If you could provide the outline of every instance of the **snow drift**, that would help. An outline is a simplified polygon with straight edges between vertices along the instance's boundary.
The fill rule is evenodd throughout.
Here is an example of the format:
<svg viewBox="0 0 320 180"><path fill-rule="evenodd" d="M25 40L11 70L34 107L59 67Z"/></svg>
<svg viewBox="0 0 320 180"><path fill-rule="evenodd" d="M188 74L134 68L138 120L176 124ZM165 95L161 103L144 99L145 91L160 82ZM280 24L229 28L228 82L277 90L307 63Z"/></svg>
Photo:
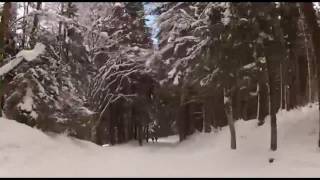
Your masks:
<svg viewBox="0 0 320 180"><path fill-rule="evenodd" d="M0 119L0 177L7 177L320 177L320 153L317 147L318 117L318 110L316 104L287 112L283 111L278 113L278 149L275 153L269 150L270 138L270 122L268 118L263 126L257 127L257 120L245 121L236 121L237 139L238 143L237 150L230 150L230 134L227 126L217 133L197 133L182 143L177 142L178 138L174 136L160 139L158 143L150 143L140 148L135 141L122 145L101 147L89 142L71 138L64 135L46 134L38 130L8 119ZM269 158L275 158L274 163L269 163Z"/></svg>

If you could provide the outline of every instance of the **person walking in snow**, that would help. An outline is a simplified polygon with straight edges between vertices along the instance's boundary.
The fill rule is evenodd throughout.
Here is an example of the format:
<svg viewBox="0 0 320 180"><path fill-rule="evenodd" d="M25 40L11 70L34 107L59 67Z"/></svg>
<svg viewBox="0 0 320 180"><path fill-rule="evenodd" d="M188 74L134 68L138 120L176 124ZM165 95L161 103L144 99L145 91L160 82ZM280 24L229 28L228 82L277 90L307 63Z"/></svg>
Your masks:
<svg viewBox="0 0 320 180"><path fill-rule="evenodd" d="M159 125L155 122L153 122L150 127L150 134L152 141L153 142L157 142L158 141L158 137Z"/></svg>

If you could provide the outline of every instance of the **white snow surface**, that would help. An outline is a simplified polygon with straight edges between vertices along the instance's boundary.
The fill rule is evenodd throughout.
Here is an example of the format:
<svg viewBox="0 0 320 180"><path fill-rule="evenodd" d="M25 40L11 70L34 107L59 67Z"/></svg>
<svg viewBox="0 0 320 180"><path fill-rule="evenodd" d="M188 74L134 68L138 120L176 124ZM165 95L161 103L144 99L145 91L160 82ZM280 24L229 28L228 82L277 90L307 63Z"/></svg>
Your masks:
<svg viewBox="0 0 320 180"><path fill-rule="evenodd" d="M237 134L237 150L230 150L230 134L227 126L216 133L197 133L181 143L177 143L177 136L172 136L165 138L160 138L158 143L149 143L140 148L136 141L121 145L113 146L99 146L90 142L74 139L63 135L47 134L12 120L0 118L0 177L7 177L320 177L320 151L317 147L317 140L319 123L317 105L311 105L288 112L282 111L278 113L278 149L275 153L269 150L270 142L270 122L268 117L264 126L257 126L257 120L244 121L240 120L235 123ZM269 158L275 158L274 163L269 163Z"/></svg>
<svg viewBox="0 0 320 180"><path fill-rule="evenodd" d="M22 50L17 54L15 58L11 60L6 64L1 67L0 68L0 76L1 76L7 73L13 69L22 62L23 58L24 59L27 61L33 61L34 59L45 51L45 45L44 45L41 43L37 43L34 48L35 49L29 50Z"/></svg>
<svg viewBox="0 0 320 180"><path fill-rule="evenodd" d="M24 57L17 57L10 61L6 64L0 67L0 76L1 76L9 72L22 62L23 58Z"/></svg>
<svg viewBox="0 0 320 180"><path fill-rule="evenodd" d="M41 43L37 43L34 48L35 49L29 50L23 50L19 52L16 56L17 57L23 57L25 60L30 61L34 60L34 59L45 51L45 45L44 45Z"/></svg>
<svg viewBox="0 0 320 180"><path fill-rule="evenodd" d="M35 119L39 116L38 115L34 110L33 112L33 93L31 88L27 88L26 93L26 94L23 98L23 102L22 102L17 105L20 109L25 111L30 112L30 116L34 119Z"/></svg>
<svg viewBox="0 0 320 180"><path fill-rule="evenodd" d="M23 102L18 104L18 108L19 107L23 110L25 110L29 112L32 111L33 107L33 94L31 88L27 88L26 92L26 96L24 96L23 101Z"/></svg>

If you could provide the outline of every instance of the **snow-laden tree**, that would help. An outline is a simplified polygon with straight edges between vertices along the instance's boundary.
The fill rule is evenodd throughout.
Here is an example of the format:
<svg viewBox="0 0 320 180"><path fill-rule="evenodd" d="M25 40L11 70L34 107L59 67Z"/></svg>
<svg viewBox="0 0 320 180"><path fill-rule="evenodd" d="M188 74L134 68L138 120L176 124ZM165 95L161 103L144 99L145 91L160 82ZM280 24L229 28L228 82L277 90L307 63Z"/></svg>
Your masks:
<svg viewBox="0 0 320 180"><path fill-rule="evenodd" d="M215 63L213 59L208 59L207 49L215 39L219 38L219 34L224 30L224 26L229 23L228 7L226 3L165 3L162 8L158 8L163 12L160 14L158 24L160 29L158 37L159 39L159 53L156 53L154 63L160 62L164 69L161 80L161 83L166 86L176 86L179 96L179 109L177 113L180 114L177 123L180 135L180 140L183 140L186 136L192 130L188 128L185 115L185 111L190 108L192 101L197 101L202 98L199 92L200 85L203 85L201 79L207 77L218 70L214 66ZM198 89L196 94L192 93L192 89ZM213 66L209 67L211 63Z"/></svg>
<svg viewBox="0 0 320 180"><path fill-rule="evenodd" d="M93 37L98 35L97 41L92 43L88 40L88 45L93 62L98 73L93 77L88 94L90 104L94 111L98 112L99 116L96 123L96 134L98 143L103 143L102 140L109 136L109 143L114 144L116 136L119 143L130 139L129 134L133 131L138 133L137 138L142 144L143 132L143 126L147 125L150 118L148 114L148 104L150 104L152 91L153 81L148 69L145 65L151 49L151 40L144 24L143 11L141 3L111 3L107 5L111 8L110 14L91 15L94 20L89 33ZM116 112L115 107L124 111L120 114ZM124 124L131 124L137 127L132 127ZM104 6L104 4L97 4L97 6ZM124 125L118 127L119 123ZM101 137L103 132L105 137Z"/></svg>
<svg viewBox="0 0 320 180"><path fill-rule="evenodd" d="M280 61L273 61L274 57L283 60L286 51L284 45L282 29L278 18L280 14L279 10L274 3L268 5L264 4L250 3L166 3L163 7L159 20L159 27L160 53L154 57L158 57L164 66L171 67L168 71L164 71L167 75L162 82L170 82L168 84L179 85L180 93L180 107L187 103L186 96L187 89L191 87L202 86L198 91L202 93L206 99L214 89L221 93L214 93L224 96L224 110L228 120L232 136L232 148L235 148L235 136L233 124L234 118L248 118L248 108L241 108L248 106L247 103L258 97L265 100L262 102L266 105L266 87L263 85L268 82L271 90L270 99L271 103L272 127L272 134L275 135L274 129L275 125L275 114L278 108L277 100L280 78ZM178 130L180 127L180 140L184 140L186 133L186 124L183 119L187 119L183 116L185 110L181 110L179 114L184 118L178 118ZM257 111L264 111L264 115L259 115L259 119L264 119L266 108L257 107ZM256 89L263 89L263 98L261 92L261 90L255 93ZM276 54L272 52L274 47L278 50ZM263 16L269 13L269 18ZM269 76L265 76L267 71ZM257 102L261 107L261 102Z"/></svg>
<svg viewBox="0 0 320 180"><path fill-rule="evenodd" d="M72 14L75 14L73 5L68 4L67 15L61 15L54 13L54 9L49 9L45 6L41 10L38 2L31 12L25 16L31 17L28 22L32 25L30 29L30 34L26 34L31 41L26 41L26 50L33 46L34 42L42 42L46 47L46 52L31 63L21 61L18 66L10 71L11 75L10 79L5 87L3 99L4 113L8 118L15 119L19 121L46 131L51 131L60 133L64 132L83 139L91 140L91 123L93 119L93 113L87 110L85 106L86 99L85 94L88 88L91 63L89 62L87 53L85 49L81 32L79 37L79 31L72 33L73 30L80 26L76 19ZM65 28L65 39L62 44L58 37L58 31L59 21L61 21ZM8 58L3 67L19 62L12 58ZM11 26L15 27L14 22ZM13 56L19 56L18 53Z"/></svg>

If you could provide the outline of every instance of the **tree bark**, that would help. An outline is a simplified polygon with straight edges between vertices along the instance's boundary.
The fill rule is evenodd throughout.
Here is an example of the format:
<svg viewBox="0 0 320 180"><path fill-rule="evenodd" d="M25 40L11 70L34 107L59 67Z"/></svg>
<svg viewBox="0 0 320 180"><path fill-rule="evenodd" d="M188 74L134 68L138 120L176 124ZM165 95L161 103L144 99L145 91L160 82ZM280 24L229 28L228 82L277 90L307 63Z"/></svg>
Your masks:
<svg viewBox="0 0 320 180"><path fill-rule="evenodd" d="M66 42L67 39L66 39L68 35L68 31L69 27L67 24L68 23L65 23L64 30L64 35L65 49L66 57L69 58L69 43ZM72 2L68 2L67 7L67 17L70 18L72 17L72 11L71 13L72 7Z"/></svg>
<svg viewBox="0 0 320 180"><path fill-rule="evenodd" d="M306 54L308 70L308 84L307 82L308 86L308 102L311 103L312 101L312 91L311 84L312 86L311 75L311 58L309 54L309 49L308 38L307 33L305 29L305 25L304 23L300 26L302 26L302 28L304 39L304 43Z"/></svg>
<svg viewBox="0 0 320 180"><path fill-rule="evenodd" d="M11 8L11 2L5 2L3 8L1 19L0 28L0 60L2 61L4 57L5 52L4 51L5 41L8 37L9 29L10 12Z"/></svg>
<svg viewBox="0 0 320 180"><path fill-rule="evenodd" d="M203 131L207 133L211 132L211 126L210 128L211 124L213 124L215 128L216 125L212 123L216 121L214 121L214 116L213 112L214 114L213 105L213 101L211 96L210 96L206 98L204 106L204 113L203 124L204 126Z"/></svg>
<svg viewBox="0 0 320 180"><path fill-rule="evenodd" d="M260 103L261 99L260 94L260 85L258 81L257 86L256 92L257 94L257 116L256 117L258 121L260 120L259 118L261 111L260 113L260 108L261 104Z"/></svg>
<svg viewBox="0 0 320 180"><path fill-rule="evenodd" d="M26 32L26 27L27 23L26 16L28 14L28 10L29 2L28 3L24 2L24 10L23 25L23 29L22 29L23 31L21 48L23 49L25 48Z"/></svg>
<svg viewBox="0 0 320 180"><path fill-rule="evenodd" d="M185 111L186 105L185 106L186 100L186 88L184 84L182 84L180 88L180 100L178 109L177 124L179 136L179 141L182 142L186 137L186 121L185 117L186 117Z"/></svg>
<svg viewBox="0 0 320 180"><path fill-rule="evenodd" d="M138 123L138 137L139 145L142 146L143 144L143 129L141 123Z"/></svg>
<svg viewBox="0 0 320 180"><path fill-rule="evenodd" d="M58 35L61 36L62 34L62 24L63 26L62 21L59 21L58 31ZM64 4L62 1L61 4L60 15L62 15L64 10Z"/></svg>
<svg viewBox="0 0 320 180"><path fill-rule="evenodd" d="M277 81L276 74L274 74L274 71L277 70L273 67L277 67L277 58L269 54L271 56L267 57L267 64L269 83L269 112L271 119L271 150L275 151L277 148L277 125L276 120L277 122L276 115L277 107L276 102L278 98L276 97L277 89ZM269 46L274 46L272 45L271 45Z"/></svg>
<svg viewBox="0 0 320 180"><path fill-rule="evenodd" d="M39 23L39 19L37 14L35 14L33 22L33 25L30 36L30 45L31 49L33 49L36 43L35 35L36 33L37 28ZM36 9L39 10L41 9L41 2L37 2L37 6Z"/></svg>
<svg viewBox="0 0 320 180"><path fill-rule="evenodd" d="M284 91L283 84L284 84L283 81L283 72L282 68L283 70L282 62L280 62L280 69L279 67L280 71L280 110L284 109L283 108L283 104L284 94L283 89Z"/></svg>
<svg viewBox="0 0 320 180"><path fill-rule="evenodd" d="M188 124L188 135L190 135L194 133L195 129L195 112L194 103L190 103L189 105L188 103L188 121L189 119ZM210 127L210 124L209 125Z"/></svg>
<svg viewBox="0 0 320 180"><path fill-rule="evenodd" d="M227 116L228 123L230 131L231 139L231 149L236 149L236 133L234 123L232 108L232 99L230 95L227 95L231 92L225 92L228 90L224 89L224 98L225 98L224 102L224 106L225 112Z"/></svg>

